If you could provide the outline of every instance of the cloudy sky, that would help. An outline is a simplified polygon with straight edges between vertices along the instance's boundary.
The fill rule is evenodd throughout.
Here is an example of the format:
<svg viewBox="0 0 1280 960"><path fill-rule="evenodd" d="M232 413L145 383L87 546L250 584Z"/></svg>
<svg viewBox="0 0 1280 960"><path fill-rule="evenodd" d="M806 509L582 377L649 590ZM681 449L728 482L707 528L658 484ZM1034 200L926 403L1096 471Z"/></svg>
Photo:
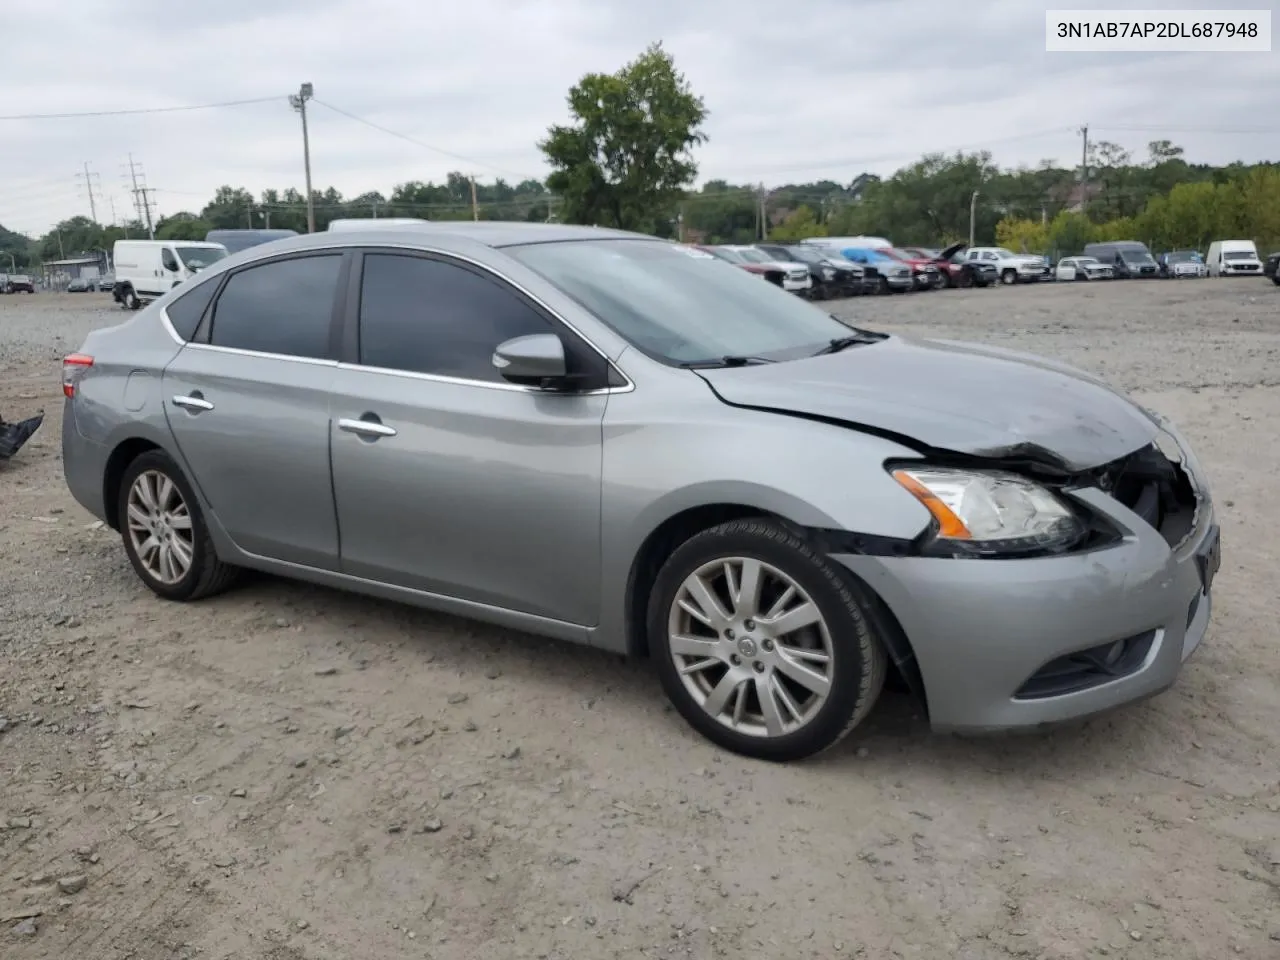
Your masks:
<svg viewBox="0 0 1280 960"><path fill-rule="evenodd" d="M709 107L708 143L697 151L701 179L781 183L891 172L927 151L988 148L1002 165L1033 164L1044 158L1078 163L1081 124L1089 123L1091 137L1116 141L1141 156L1149 139L1168 138L1185 147L1191 161L1280 160L1275 110L1280 53L1142 54L1045 53L1045 8L1115 7L1090 0L600 0L231 0L186 5L148 0L59 0L57 21L29 23L7 38L0 62L0 116L155 108L269 98L268 102L203 110L60 119L0 120L0 225L34 234L89 208L82 172L88 162L103 222L131 211L126 164L131 153L163 213L200 208L220 183L260 190L303 185L300 122L285 98L305 80L314 83L316 101L309 110L314 183L352 196L412 179L442 179L450 169L512 180L547 175L535 144L549 124L567 121L566 90L586 72L614 70L659 39ZM1276 7L1275 0L1130 2L1132 8ZM332 111L326 103L408 137L401 140Z"/></svg>

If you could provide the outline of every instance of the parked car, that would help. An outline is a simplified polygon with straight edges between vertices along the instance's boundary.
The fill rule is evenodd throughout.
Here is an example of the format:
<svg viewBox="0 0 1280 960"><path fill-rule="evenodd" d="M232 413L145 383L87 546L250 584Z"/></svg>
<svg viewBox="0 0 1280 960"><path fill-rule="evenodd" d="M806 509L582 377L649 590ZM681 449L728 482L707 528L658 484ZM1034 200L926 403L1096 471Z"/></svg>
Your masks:
<svg viewBox="0 0 1280 960"><path fill-rule="evenodd" d="M97 282L97 290L104 292L109 292L113 290L115 281L113 274L108 273L100 276Z"/></svg>
<svg viewBox="0 0 1280 960"><path fill-rule="evenodd" d="M1252 240L1225 240L1211 242L1206 260L1209 276L1217 277L1245 275L1263 275L1263 265L1259 257L1256 246Z"/></svg>
<svg viewBox="0 0 1280 960"><path fill-rule="evenodd" d="M1114 269L1093 257L1085 256L1065 257L1059 260L1055 268L1056 279L1062 281L1079 281L1108 280L1114 278Z"/></svg>
<svg viewBox="0 0 1280 960"><path fill-rule="evenodd" d="M883 253L907 265L911 270L916 290L935 290L945 286L945 281L937 265L927 258L917 256L895 247L877 248Z"/></svg>
<svg viewBox="0 0 1280 960"><path fill-rule="evenodd" d="M776 262L787 262L804 264L809 271L812 282L811 296L814 300L857 295L863 292L864 271L861 266L840 258L833 258L821 250L810 246L761 243L755 245L763 254Z"/></svg>
<svg viewBox="0 0 1280 960"><path fill-rule="evenodd" d="M1264 264L1264 274L1269 277L1278 285L1280 285L1280 251L1270 253Z"/></svg>
<svg viewBox="0 0 1280 960"><path fill-rule="evenodd" d="M280 229L216 229L208 231L205 238L205 242L222 244L230 255L250 247L297 235L297 231L282 228Z"/></svg>
<svg viewBox="0 0 1280 960"><path fill-rule="evenodd" d="M30 275L20 274L9 274L5 284L5 292L9 294L23 293L34 294L35 290L35 284L33 279Z"/></svg>
<svg viewBox="0 0 1280 960"><path fill-rule="evenodd" d="M113 286L113 299L127 309L135 310L162 296L174 287L192 278L202 270L227 256L227 249L219 243L192 241L118 240L114 244L112 261L114 265L116 281Z"/></svg>
<svg viewBox="0 0 1280 960"><path fill-rule="evenodd" d="M1195 278L1201 278L1207 276L1207 268L1200 254L1195 251L1171 251L1161 255L1159 259L1160 274L1166 278L1178 279L1186 277Z"/></svg>
<svg viewBox="0 0 1280 960"><path fill-rule="evenodd" d="M861 264L866 272L875 278L877 293L886 294L891 292L900 293L915 289L915 280L911 267L880 249L835 246L830 247L841 256L855 263Z"/></svg>
<svg viewBox="0 0 1280 960"><path fill-rule="evenodd" d="M1087 244L1083 251L1084 255L1093 257L1103 263L1112 266L1116 279L1150 279L1159 277L1158 264L1145 244L1137 241L1119 241Z"/></svg>
<svg viewBox="0 0 1280 960"><path fill-rule="evenodd" d="M970 247L965 254L965 261L986 263L994 267L1000 282L1006 285L1012 285L1019 282L1036 282L1044 278L1047 266L1046 258L1034 255L1015 254L1003 247Z"/></svg>
<svg viewBox="0 0 1280 960"><path fill-rule="evenodd" d="M961 242L937 251L927 248L902 248L908 252L923 257L931 254L931 261L939 270L944 285L948 287L986 287L999 281L998 272L994 263L981 260L968 261L964 254L968 244Z"/></svg>
<svg viewBox="0 0 1280 960"><path fill-rule="evenodd" d="M91 292L94 288L94 281L89 278L78 277L69 281L65 291L68 293L78 293Z"/></svg>
<svg viewBox="0 0 1280 960"><path fill-rule="evenodd" d="M812 282L808 266L804 263L785 261L779 262L754 247L742 245L715 245L701 248L748 271L763 276L772 283L790 292L808 296L812 287Z"/></svg>
<svg viewBox="0 0 1280 960"><path fill-rule="evenodd" d="M923 701L922 713L937 730L1033 729L1145 699L1169 687L1206 634L1221 543L1208 485L1195 455L1175 427L1079 369L1002 348L909 339L846 326L819 309L682 245L605 228L479 221L439 229L297 236L214 264L118 326L93 330L63 364L62 466L73 497L116 532L139 580L166 601L192 601L224 591L248 567L653 659L670 700L691 725L723 748L774 761L798 759L833 745L868 716L891 666Z"/></svg>

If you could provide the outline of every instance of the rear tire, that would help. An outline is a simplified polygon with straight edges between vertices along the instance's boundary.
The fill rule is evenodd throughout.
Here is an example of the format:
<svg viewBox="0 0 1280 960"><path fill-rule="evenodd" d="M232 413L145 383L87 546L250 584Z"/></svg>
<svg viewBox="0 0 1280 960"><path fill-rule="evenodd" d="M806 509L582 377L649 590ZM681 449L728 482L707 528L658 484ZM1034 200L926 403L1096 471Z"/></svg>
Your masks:
<svg viewBox="0 0 1280 960"><path fill-rule="evenodd" d="M124 308L130 310L138 310L141 306L141 302L134 290L130 287L125 289L121 298L121 302Z"/></svg>
<svg viewBox="0 0 1280 960"><path fill-rule="evenodd" d="M780 523L760 518L731 521L695 535L674 551L660 571L650 593L647 620L648 640L665 692L686 721L708 739L726 749L758 759L785 762L812 756L836 744L864 719L877 700L886 679L887 656L862 588L844 571Z"/></svg>
<svg viewBox="0 0 1280 960"><path fill-rule="evenodd" d="M171 601L194 601L224 591L234 582L241 571L218 558L193 489L173 459L161 450L152 450L139 455L124 471L118 496L118 522L126 553L137 575L156 595Z"/></svg>

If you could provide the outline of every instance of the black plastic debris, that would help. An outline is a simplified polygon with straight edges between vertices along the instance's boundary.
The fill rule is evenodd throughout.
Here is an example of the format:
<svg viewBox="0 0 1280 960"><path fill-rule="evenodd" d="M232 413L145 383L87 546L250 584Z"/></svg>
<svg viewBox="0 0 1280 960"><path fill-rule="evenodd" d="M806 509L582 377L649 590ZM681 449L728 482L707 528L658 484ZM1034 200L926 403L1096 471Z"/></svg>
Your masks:
<svg viewBox="0 0 1280 960"><path fill-rule="evenodd" d="M41 412L31 418L11 423L0 417L0 460L6 460L13 456L41 426L45 415Z"/></svg>

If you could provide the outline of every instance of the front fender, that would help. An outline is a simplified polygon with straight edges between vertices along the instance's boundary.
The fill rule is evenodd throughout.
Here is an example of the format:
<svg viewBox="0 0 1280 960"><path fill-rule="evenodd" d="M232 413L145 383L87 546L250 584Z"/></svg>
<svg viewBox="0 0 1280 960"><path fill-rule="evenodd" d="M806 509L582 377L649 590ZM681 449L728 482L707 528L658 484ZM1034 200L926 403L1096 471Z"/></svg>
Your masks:
<svg viewBox="0 0 1280 960"><path fill-rule="evenodd" d="M628 584L634 563L651 534L672 518L697 507L730 507L777 515L799 526L902 539L916 538L931 522L929 512L890 477L883 466L885 460L918 457L918 452L898 443L846 427L784 414L730 407L713 398L701 382L691 377L686 390L671 390L657 411L635 393L611 396L604 425L602 524L602 614L595 641L608 649L625 650Z"/></svg>

